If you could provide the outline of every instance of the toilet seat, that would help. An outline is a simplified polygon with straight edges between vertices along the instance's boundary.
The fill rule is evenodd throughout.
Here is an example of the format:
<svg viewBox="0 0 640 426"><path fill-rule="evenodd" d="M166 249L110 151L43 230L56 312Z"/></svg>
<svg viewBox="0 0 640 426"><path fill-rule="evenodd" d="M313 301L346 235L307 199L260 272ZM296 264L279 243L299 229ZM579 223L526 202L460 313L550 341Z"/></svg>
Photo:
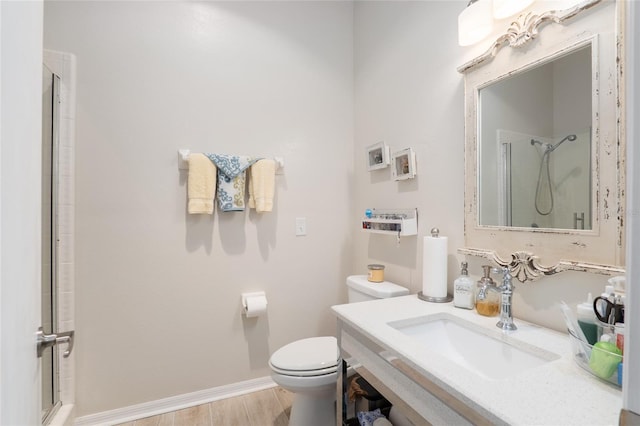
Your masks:
<svg viewBox="0 0 640 426"><path fill-rule="evenodd" d="M270 364L272 372L282 375L290 376L303 377L315 377L325 375L335 374L337 371L337 365L329 368L317 370L290 370L280 369Z"/></svg>
<svg viewBox="0 0 640 426"><path fill-rule="evenodd" d="M273 371L279 374L305 377L332 374L336 372L339 361L339 351L336 338L332 336L309 338L296 341L284 346L275 352L269 360L269 364Z"/></svg>

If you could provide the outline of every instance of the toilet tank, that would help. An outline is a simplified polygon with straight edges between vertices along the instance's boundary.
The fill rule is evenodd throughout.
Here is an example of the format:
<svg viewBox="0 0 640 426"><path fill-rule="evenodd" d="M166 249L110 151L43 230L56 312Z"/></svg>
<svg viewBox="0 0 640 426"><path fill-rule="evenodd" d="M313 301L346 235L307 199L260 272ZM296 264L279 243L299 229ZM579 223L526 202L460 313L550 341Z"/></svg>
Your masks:
<svg viewBox="0 0 640 426"><path fill-rule="evenodd" d="M348 288L348 303L352 303L408 295L410 291L406 288L387 281L379 282L380 283L369 282L366 275L355 275L347 277L346 281Z"/></svg>

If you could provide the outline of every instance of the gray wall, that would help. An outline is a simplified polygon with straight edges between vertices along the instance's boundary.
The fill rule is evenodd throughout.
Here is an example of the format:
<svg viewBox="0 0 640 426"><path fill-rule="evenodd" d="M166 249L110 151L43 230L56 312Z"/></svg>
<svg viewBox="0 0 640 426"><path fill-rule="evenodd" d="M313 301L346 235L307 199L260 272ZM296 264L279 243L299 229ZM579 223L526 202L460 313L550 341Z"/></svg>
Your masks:
<svg viewBox="0 0 640 426"><path fill-rule="evenodd" d="M46 3L45 48L77 54L76 233L77 415L84 415L269 375L268 356L277 348L299 338L334 333L335 322L328 307L346 301L345 278L352 271L350 233L353 149L352 4L345 2L50 2ZM194 217L186 214L186 173L177 169L177 152L182 147L193 151L285 157L285 174L278 177L274 212L216 213L212 216ZM268 299L268 316L249 320L241 316L240 293L264 289ZM307 217L308 236L295 237L295 217Z"/></svg>
<svg viewBox="0 0 640 426"><path fill-rule="evenodd" d="M476 51L457 47L456 18L467 2L449 1L409 2L86 2L46 2L45 47L77 54L78 79L76 224L77 398L79 416L268 375L269 353L296 338L335 333L335 322L328 306L346 301L345 276L365 272L367 263L385 263L387 278L419 292L422 284L422 238L434 226L449 238L449 282L457 275L461 258L455 250L463 245L464 145L463 77L455 69ZM187 216L185 176L177 170L176 149L283 156L287 163L284 177L278 177L276 206L272 214L237 213L198 218ZM578 303L589 291L600 292L603 277L566 273L531 285L517 286L514 305L516 316L562 330L557 302ZM403 238L399 245L393 237L363 233L358 225L365 208L419 208L419 236ZM383 140L395 150L412 147L417 154L417 178L401 182L392 181L390 168L368 173L365 164L365 147ZM265 289L269 300L269 317L245 322L240 314L240 292ZM294 236L295 217L307 217L308 236ZM481 261L471 260L470 273L477 277Z"/></svg>

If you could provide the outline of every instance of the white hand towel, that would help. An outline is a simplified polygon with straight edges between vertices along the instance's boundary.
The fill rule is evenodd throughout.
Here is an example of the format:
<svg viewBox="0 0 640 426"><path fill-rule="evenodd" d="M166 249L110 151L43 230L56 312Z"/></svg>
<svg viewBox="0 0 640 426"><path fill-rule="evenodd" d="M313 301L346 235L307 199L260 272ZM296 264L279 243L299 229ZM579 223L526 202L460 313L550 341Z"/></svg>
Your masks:
<svg viewBox="0 0 640 426"><path fill-rule="evenodd" d="M250 208L255 208L258 213L267 212L271 212L273 207L273 203L275 183L276 162L272 159L262 159L253 164L250 169L249 192L249 200L248 204Z"/></svg>
<svg viewBox="0 0 640 426"><path fill-rule="evenodd" d="M208 157L202 154L196 153L189 155L188 161L189 165L188 180L188 214L212 214L214 205L213 201L214 197L216 178L216 167Z"/></svg>

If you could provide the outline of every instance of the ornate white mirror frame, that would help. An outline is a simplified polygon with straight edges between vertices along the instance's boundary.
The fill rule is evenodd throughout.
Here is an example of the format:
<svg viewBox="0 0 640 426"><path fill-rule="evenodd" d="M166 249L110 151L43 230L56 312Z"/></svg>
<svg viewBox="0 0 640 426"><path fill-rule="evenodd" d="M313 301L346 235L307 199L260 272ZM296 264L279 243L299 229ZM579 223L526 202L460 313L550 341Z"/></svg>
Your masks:
<svg viewBox="0 0 640 426"><path fill-rule="evenodd" d="M574 270L608 275L624 274L624 221L625 157L623 68L624 2L611 0L587 0L567 10L523 13L515 19L504 34L497 39L486 52L457 69L465 78L465 247L458 250L461 254L477 256L488 259L503 267L509 267L520 282L531 281L566 270ZM496 81L535 67L576 50L591 44L592 58L592 81L593 127L592 148L592 230L525 228L479 225L478 212L479 97L480 89ZM508 45L511 49L501 49Z"/></svg>

